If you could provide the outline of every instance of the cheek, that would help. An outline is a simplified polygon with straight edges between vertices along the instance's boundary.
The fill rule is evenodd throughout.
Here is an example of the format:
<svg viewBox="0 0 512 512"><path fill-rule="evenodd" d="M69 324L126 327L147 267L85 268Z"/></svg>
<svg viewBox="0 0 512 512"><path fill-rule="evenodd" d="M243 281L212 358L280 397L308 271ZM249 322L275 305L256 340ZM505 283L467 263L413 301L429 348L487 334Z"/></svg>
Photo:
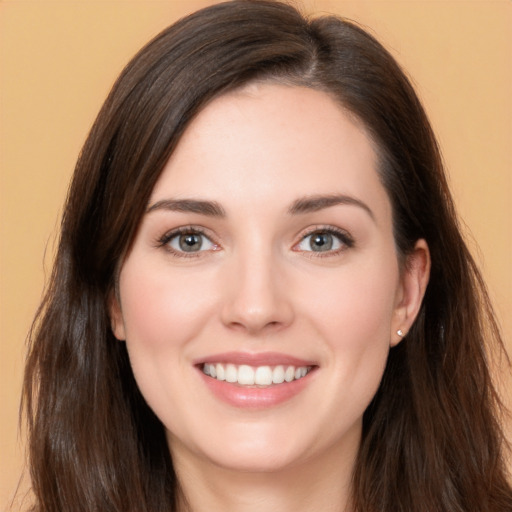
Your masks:
<svg viewBox="0 0 512 512"><path fill-rule="evenodd" d="M309 311L312 317L317 318L316 323L328 330L328 338L332 340L335 345L355 344L355 348L364 348L366 344L390 342L390 328L396 301L399 279L398 266L392 259L390 264L378 264L354 266L329 275L323 280L323 285L303 290L303 310L305 315Z"/></svg>
<svg viewBox="0 0 512 512"><path fill-rule="evenodd" d="M396 297L398 280L398 268L388 265L385 269L380 266L352 268L350 273L342 273L335 279L330 280L321 293L317 292L314 297L310 296L303 306L305 315L309 314L311 321L315 326L318 336L325 340L325 349L324 360L332 370L332 389L340 390L339 398L345 415L348 408L352 408L355 416L364 411L377 390L384 371L390 346L391 325Z"/></svg>
<svg viewBox="0 0 512 512"><path fill-rule="evenodd" d="M183 273L172 273L164 267L160 271L152 266L137 265L128 261L123 270L120 281L122 311L125 324L127 343L133 346L139 345L146 350L153 351L170 350L194 337L203 324L201 320L210 306L212 295L204 289L204 284L190 276L184 277Z"/></svg>
<svg viewBox="0 0 512 512"><path fill-rule="evenodd" d="M172 272L163 265L147 264L135 258L126 261L120 276L121 305L126 337L126 344L133 372L139 388L149 405L166 425L172 425L172 415L168 404L173 404L182 411L187 409L188 403L182 403L185 396L184 389L191 391L193 384L186 380L189 376L190 362L188 356L201 330L206 329L210 320L213 299L212 294L206 291L204 281L199 287L197 279L185 278L183 272Z"/></svg>

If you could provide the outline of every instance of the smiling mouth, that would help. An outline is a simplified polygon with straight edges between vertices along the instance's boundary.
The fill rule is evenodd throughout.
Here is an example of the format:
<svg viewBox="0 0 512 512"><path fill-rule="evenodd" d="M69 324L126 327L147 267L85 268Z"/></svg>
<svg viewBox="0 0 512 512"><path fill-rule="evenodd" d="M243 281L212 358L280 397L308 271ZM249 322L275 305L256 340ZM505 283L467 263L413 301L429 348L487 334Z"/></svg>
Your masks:
<svg viewBox="0 0 512 512"><path fill-rule="evenodd" d="M241 365L217 363L213 364L208 363L204 363L201 368L202 372L206 375L214 379L244 386L268 387L292 382L301 379L311 372L313 366L292 366L294 365L259 366L255 367L247 365Z"/></svg>

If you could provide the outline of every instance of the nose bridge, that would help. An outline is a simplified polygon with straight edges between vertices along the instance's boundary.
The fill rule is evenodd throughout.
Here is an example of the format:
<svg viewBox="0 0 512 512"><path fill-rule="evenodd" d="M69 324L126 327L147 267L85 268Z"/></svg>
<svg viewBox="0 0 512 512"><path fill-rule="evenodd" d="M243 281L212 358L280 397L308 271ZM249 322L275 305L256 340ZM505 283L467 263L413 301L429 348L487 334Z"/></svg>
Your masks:
<svg viewBox="0 0 512 512"><path fill-rule="evenodd" d="M282 328L290 323L293 317L292 303L286 292L283 271L279 256L270 243L260 243L253 240L234 253L229 270L228 285L223 311L223 320L226 325L242 328L251 333L256 333L262 330Z"/></svg>

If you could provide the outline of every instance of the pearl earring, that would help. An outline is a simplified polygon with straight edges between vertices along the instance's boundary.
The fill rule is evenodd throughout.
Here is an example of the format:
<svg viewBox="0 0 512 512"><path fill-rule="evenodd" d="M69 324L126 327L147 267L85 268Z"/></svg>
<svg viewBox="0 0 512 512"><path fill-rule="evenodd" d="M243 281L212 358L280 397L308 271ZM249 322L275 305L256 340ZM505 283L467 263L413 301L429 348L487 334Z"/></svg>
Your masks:
<svg viewBox="0 0 512 512"><path fill-rule="evenodd" d="M405 336L404 335L403 331L400 329L397 330L397 335L399 335L401 337Z"/></svg>

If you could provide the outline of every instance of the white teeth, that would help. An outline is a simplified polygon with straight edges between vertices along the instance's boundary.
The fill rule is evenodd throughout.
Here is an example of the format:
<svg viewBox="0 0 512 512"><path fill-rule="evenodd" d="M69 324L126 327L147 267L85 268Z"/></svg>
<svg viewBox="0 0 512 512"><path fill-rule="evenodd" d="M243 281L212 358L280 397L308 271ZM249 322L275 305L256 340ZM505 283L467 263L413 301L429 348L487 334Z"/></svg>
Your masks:
<svg viewBox="0 0 512 512"><path fill-rule="evenodd" d="M217 374L216 378L221 381L225 380L225 370L223 365L219 364L217 364L216 367L216 374Z"/></svg>
<svg viewBox="0 0 512 512"><path fill-rule="evenodd" d="M238 371L235 365L231 364L228 364L225 368L225 379L227 382L234 383L238 381Z"/></svg>
<svg viewBox="0 0 512 512"><path fill-rule="evenodd" d="M272 374L272 369L268 366L261 366L256 369L255 376L255 384L268 386L273 383Z"/></svg>
<svg viewBox="0 0 512 512"><path fill-rule="evenodd" d="M311 367L299 367L278 365L272 368L269 366L252 367L248 365L221 364L223 363L210 364L206 363L202 369L205 374L217 380L247 386L267 386L281 384L284 382L290 382L305 377L311 369Z"/></svg>
<svg viewBox="0 0 512 512"><path fill-rule="evenodd" d="M283 366L277 366L274 368L272 380L274 384L279 384L284 382L285 378L285 372Z"/></svg>
<svg viewBox="0 0 512 512"><path fill-rule="evenodd" d="M289 366L286 371L285 374L285 378L286 382L291 382L293 379L294 381L294 376L295 370L293 366Z"/></svg>
<svg viewBox="0 0 512 512"><path fill-rule="evenodd" d="M253 368L249 366L245 365L241 365L238 370L238 383L242 385L254 385L255 381L255 373Z"/></svg>

